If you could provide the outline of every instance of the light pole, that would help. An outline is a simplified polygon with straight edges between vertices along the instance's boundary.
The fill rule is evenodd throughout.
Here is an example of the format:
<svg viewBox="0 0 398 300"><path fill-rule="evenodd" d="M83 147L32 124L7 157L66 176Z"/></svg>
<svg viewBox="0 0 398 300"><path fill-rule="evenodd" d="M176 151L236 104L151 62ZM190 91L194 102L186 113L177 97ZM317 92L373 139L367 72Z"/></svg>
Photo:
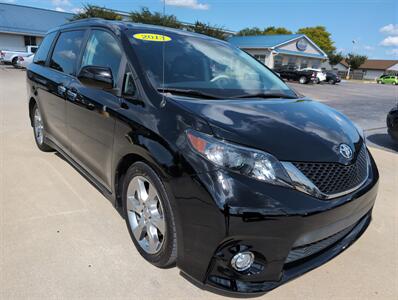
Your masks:
<svg viewBox="0 0 398 300"><path fill-rule="evenodd" d="M348 66L347 76L346 74L346 79L348 80L349 78L351 67L350 63ZM354 51L354 45L356 44L356 40L352 40L352 53L351 51L352 55Z"/></svg>

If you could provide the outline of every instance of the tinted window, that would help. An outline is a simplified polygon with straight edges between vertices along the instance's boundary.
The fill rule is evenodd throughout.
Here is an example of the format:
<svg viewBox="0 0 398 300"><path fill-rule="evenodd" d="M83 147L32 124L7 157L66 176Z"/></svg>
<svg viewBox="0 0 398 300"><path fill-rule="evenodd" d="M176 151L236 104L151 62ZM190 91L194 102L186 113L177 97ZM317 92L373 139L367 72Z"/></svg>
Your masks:
<svg viewBox="0 0 398 300"><path fill-rule="evenodd" d="M117 42L113 36L109 33L104 31L94 30L91 34L84 53L81 66L86 66L91 65L95 66L108 67L112 70L113 77L116 79L118 75L122 57L122 52Z"/></svg>
<svg viewBox="0 0 398 300"><path fill-rule="evenodd" d="M156 33L144 33L131 30L128 34L133 50L137 56L139 64L144 74L150 81L154 87L160 90L165 89L180 89L197 91L213 95L222 99L226 97L237 97L262 93L279 93L294 97L294 92L283 82L261 63L243 51L224 42L199 36L192 36L188 34L175 34L169 31L166 37Z"/></svg>
<svg viewBox="0 0 398 300"><path fill-rule="evenodd" d="M45 37L36 53L33 61L37 64L45 64L49 50L54 39L56 35L56 32L54 32L49 34Z"/></svg>
<svg viewBox="0 0 398 300"><path fill-rule="evenodd" d="M50 67L65 73L68 74L73 74L75 64L76 64L82 44L84 35L84 31L72 31L66 32L60 34L55 47L53 53L50 63Z"/></svg>

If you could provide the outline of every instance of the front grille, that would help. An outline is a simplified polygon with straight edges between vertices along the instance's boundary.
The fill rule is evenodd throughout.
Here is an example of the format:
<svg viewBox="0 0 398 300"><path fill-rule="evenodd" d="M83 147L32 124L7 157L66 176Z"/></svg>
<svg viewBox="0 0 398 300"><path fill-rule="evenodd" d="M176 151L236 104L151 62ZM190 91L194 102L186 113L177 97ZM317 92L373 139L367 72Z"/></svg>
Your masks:
<svg viewBox="0 0 398 300"><path fill-rule="evenodd" d="M366 147L363 146L360 151L355 162L350 165L345 165L338 163L299 162L292 162L307 178L311 180L320 191L325 194L330 195L341 193L356 187L362 183L366 178L368 174L368 156Z"/></svg>
<svg viewBox="0 0 398 300"><path fill-rule="evenodd" d="M327 238L317 242L303 246L298 247L294 248L290 251L285 263L290 263L310 256L314 254L323 250L332 245L341 239L350 232L355 225L355 224Z"/></svg>

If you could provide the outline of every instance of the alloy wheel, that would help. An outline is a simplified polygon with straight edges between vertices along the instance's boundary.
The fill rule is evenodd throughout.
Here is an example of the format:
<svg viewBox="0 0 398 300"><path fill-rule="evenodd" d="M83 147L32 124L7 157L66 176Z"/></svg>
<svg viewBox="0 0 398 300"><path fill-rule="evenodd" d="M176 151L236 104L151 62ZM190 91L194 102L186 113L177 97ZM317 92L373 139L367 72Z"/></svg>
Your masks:
<svg viewBox="0 0 398 300"><path fill-rule="evenodd" d="M44 140L43 129L44 129L42 120L41 115L38 108L36 108L34 114L34 121L33 119L34 124L34 128L35 136L36 140L39 145L42 145Z"/></svg>
<svg viewBox="0 0 398 300"><path fill-rule="evenodd" d="M164 216L164 211L157 191L154 185L149 180L142 176L135 176L130 182L127 191L127 210L130 226L136 240L144 251L150 254L155 254L159 252L165 240L165 232L166 224Z"/></svg>

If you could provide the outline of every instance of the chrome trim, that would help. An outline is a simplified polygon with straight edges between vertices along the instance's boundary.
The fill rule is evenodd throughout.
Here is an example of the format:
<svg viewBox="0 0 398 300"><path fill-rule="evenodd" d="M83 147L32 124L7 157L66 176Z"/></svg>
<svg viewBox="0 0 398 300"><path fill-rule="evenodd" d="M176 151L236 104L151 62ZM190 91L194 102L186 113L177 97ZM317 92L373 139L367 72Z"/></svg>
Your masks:
<svg viewBox="0 0 398 300"><path fill-rule="evenodd" d="M338 193L332 194L328 194L321 192L317 186L296 167L293 163L289 162L281 162L291 179L293 185L296 189L300 191L318 198L328 200L346 195L360 188L368 179L369 175L369 171L371 167L370 161L367 149L365 147L366 155L366 160L368 165L366 177L361 183L354 187L348 190Z"/></svg>

